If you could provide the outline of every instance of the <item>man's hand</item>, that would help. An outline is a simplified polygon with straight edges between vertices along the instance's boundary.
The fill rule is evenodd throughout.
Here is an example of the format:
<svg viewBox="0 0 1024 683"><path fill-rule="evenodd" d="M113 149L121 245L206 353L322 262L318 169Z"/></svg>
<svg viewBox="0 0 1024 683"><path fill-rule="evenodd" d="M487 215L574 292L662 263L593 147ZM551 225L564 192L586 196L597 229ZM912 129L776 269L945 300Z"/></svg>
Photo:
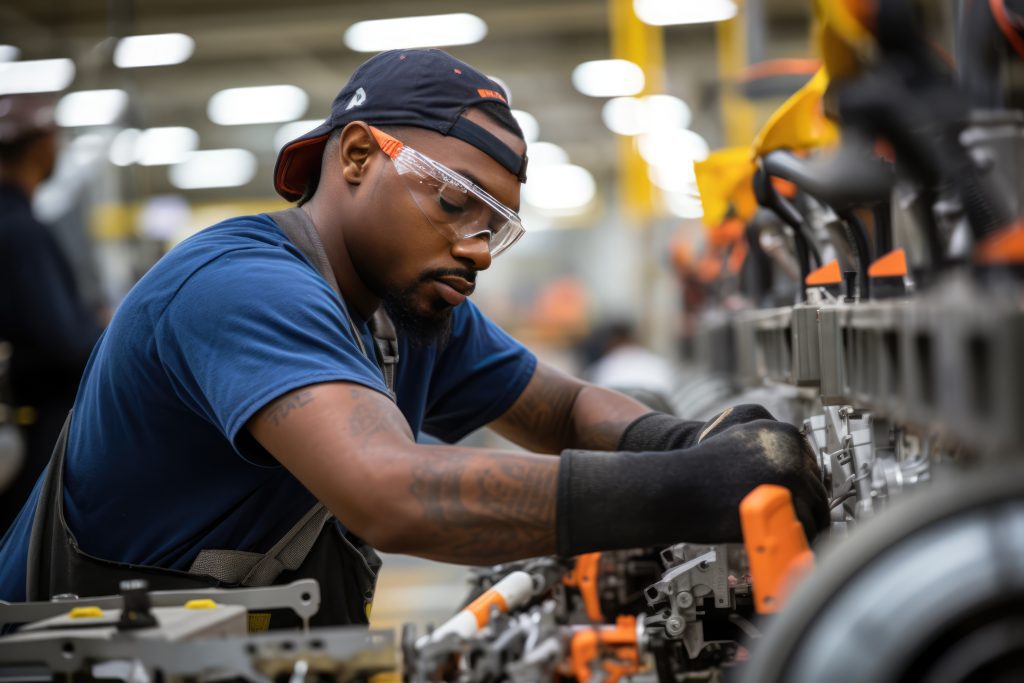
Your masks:
<svg viewBox="0 0 1024 683"><path fill-rule="evenodd" d="M708 421L683 420L663 413L649 412L626 426L615 450L628 451L663 451L689 448L697 445L714 434L720 433L734 425L747 423L762 419L771 420L775 419L764 407L756 404L740 404L724 410Z"/></svg>
<svg viewBox="0 0 1024 683"><path fill-rule="evenodd" d="M785 486L792 492L796 511L810 539L829 525L829 514L826 495L811 447L796 427L767 418L741 419L759 415L763 409L724 414L707 423L690 425L684 438L689 447L661 452L603 454L583 451L564 452L559 482L559 553L570 555L597 550L689 541L707 543L738 542L742 540L738 508L742 498L763 482Z"/></svg>

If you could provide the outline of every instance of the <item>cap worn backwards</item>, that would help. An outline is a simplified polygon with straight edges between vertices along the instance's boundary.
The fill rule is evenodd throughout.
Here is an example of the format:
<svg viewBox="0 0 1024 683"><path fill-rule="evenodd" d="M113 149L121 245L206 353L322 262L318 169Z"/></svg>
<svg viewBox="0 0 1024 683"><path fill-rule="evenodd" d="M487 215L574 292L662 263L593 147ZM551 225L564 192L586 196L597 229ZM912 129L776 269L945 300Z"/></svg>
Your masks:
<svg viewBox="0 0 1024 683"><path fill-rule="evenodd" d="M527 162L526 156L516 152L490 132L462 115L467 109L484 102L498 102L508 107L507 95L501 85L465 63L438 49L387 50L361 64L335 99L329 116L323 124L284 146L278 156L274 176L275 190L287 200L296 201L313 188L306 185L316 181L325 145L332 131L357 120L376 125L406 125L429 129L464 141L483 151L524 182Z"/></svg>

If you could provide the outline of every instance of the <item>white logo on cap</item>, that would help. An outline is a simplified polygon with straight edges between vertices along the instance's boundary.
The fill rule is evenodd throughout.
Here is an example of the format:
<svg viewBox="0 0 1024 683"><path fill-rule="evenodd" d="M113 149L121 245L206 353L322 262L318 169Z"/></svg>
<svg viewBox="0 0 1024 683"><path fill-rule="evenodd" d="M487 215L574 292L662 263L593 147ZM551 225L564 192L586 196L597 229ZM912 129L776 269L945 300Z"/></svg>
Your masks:
<svg viewBox="0 0 1024 683"><path fill-rule="evenodd" d="M366 94L363 88L359 87L350 100L346 108L346 111L351 109L354 107L362 105L366 99Z"/></svg>

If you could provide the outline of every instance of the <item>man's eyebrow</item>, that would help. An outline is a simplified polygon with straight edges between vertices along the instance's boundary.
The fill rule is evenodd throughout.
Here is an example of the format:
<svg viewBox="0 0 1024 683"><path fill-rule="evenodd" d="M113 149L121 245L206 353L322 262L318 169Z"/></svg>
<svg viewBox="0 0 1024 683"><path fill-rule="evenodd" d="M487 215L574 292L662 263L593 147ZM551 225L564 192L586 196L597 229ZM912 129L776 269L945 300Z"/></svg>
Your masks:
<svg viewBox="0 0 1024 683"><path fill-rule="evenodd" d="M451 169L463 177L464 177L478 187L482 189L493 197L495 195L479 181L479 179L468 170L461 168ZM508 207L518 213L520 207Z"/></svg>
<svg viewBox="0 0 1024 683"><path fill-rule="evenodd" d="M469 171L465 169L459 168L455 168L454 171L460 175L471 181L474 184L483 189L487 191L483 184L479 180L478 178Z"/></svg>

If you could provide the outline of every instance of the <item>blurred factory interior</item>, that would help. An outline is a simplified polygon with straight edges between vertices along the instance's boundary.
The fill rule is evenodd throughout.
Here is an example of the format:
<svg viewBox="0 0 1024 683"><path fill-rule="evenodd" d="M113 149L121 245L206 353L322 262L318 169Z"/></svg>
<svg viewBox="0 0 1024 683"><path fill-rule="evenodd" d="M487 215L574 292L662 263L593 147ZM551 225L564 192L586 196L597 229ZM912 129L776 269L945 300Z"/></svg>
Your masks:
<svg viewBox="0 0 1024 683"><path fill-rule="evenodd" d="M37 93L53 96L61 146L57 171L35 196L35 213L56 232L87 303L106 321L132 286L175 244L227 217L284 209L271 175L281 146L320 124L348 76L372 54L392 48L440 47L503 84L528 144L529 174L522 191L523 239L482 274L472 301L543 360L573 375L633 392L653 408L707 421L734 403L761 403L810 439L828 495L832 538L845 539L906 491L946 480L940 472L995 471L1019 453L1022 405L1020 264L1024 261L1020 200L1024 193L1024 117L1020 116L1024 27L1019 0L524 0L502 3L467 0L291 0L6 0L0 8L0 94ZM468 579L491 586L466 568L389 555L370 623L379 628L439 623L461 607ZM692 608L674 639L697 639L689 658L706 668L746 661L745 648L706 637ZM1013 599L999 604L1004 584L976 599L1002 616L1021 606L1019 539ZM693 549L658 555L668 573L697 566ZM739 591L750 616L750 576L732 568L724 593ZM631 348L627 372L598 362L610 349ZM868 593L881 604L914 582L892 589L875 575ZM850 632L884 631L883 608ZM473 445L510 445L483 429L466 440ZM1024 659L1018 620L1008 662ZM904 568L924 566L911 547ZM674 618L685 608L669 600Z"/></svg>
<svg viewBox="0 0 1024 683"><path fill-rule="evenodd" d="M693 166L714 148L748 142L759 124L816 69L809 37L811 6L803 0L748 0L739 16L732 2L679 2L667 26L640 23L629 0L530 0L508 3L471 2L348 1L114 0L110 2L34 2L9 0L0 10L0 93L44 89L59 97L57 113L63 149L56 174L35 197L39 217L53 225L75 268L84 297L99 309L110 309L167 249L194 232L230 216L284 208L270 181L278 148L320 122L347 76L373 52L409 44L440 46L507 84L529 144L530 174L522 196L526 237L484 275L474 299L488 315L546 359L576 374L587 361L586 337L606 324L628 323L643 344L674 362L679 353L681 292L670 261L679 243L695 254L705 238ZM378 617L386 619L391 601L429 611L422 621L443 617L462 586L440 593L424 583L426 568L399 576L401 561L392 559L383 576L385 586L393 575L415 595L382 589ZM376 27L368 21L443 14L429 25L413 18L411 28ZM275 87L233 107L223 100L231 89ZM580 66L614 58L637 64L604 63L609 73ZM394 623L416 617L398 609ZM638 113L639 102L650 102L650 114ZM433 567L445 577L457 570Z"/></svg>
<svg viewBox="0 0 1024 683"><path fill-rule="evenodd" d="M729 142L748 141L758 125L810 72L795 59L782 66L797 72L769 97L752 103L740 97L747 64L775 58L810 58L810 6L799 0L748 3L742 16L724 24L704 23L659 27L616 20L613 12L631 11L631 4L588 0L507 3L319 2L128 2L34 3L15 0L1 7L0 41L13 69L32 60L72 60L41 65L39 77L0 69L0 90L18 89L15 79L27 79L64 97L58 113L64 147L59 171L36 201L41 216L59 225L91 301L112 306L168 246L225 217L283 207L270 182L278 147L322 121L342 82L371 53L392 45L369 26L360 46L359 22L422 15L460 14L453 20L442 19L436 44L507 83L531 139L531 175L522 195L527 239L492 267L475 297L484 309L511 332L558 345L579 341L597 320L624 319L639 325L646 341L669 353L677 333L672 301L676 295L668 265L672 236L702 240L692 161ZM671 145L634 145L636 138L613 133L641 125L621 97L656 95L652 127L672 130ZM118 68L120 37L169 34L169 48L157 43L158 61L176 58L179 63ZM643 73L620 77L594 73L580 89L581 63L617 58L643 63ZM218 116L214 109L223 90L282 85L258 98ZM195 153L226 149L241 151L215 157ZM416 40L430 43L421 25Z"/></svg>

